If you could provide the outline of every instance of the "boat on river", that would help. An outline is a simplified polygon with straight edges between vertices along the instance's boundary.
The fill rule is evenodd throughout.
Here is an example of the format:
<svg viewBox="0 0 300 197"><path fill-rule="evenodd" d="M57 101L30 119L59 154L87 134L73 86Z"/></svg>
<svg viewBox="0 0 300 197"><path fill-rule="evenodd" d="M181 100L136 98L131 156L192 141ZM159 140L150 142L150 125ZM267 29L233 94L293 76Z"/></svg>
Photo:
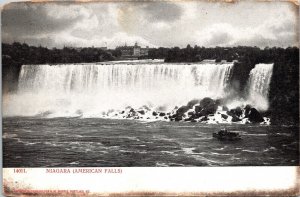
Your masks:
<svg viewBox="0 0 300 197"><path fill-rule="evenodd" d="M221 140L230 140L228 141L240 140L241 138L241 136L239 132L233 131L227 131L226 129L222 129L217 132L214 132L213 135L213 137L218 139Z"/></svg>

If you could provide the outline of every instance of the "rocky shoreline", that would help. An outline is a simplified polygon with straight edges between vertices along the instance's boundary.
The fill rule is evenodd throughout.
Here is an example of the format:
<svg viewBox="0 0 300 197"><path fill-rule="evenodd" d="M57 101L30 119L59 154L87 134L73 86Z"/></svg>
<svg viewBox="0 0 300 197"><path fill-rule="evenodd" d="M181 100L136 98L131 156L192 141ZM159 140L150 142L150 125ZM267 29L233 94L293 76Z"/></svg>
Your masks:
<svg viewBox="0 0 300 197"><path fill-rule="evenodd" d="M270 125L270 118L266 117L263 117L261 113L255 108L249 105L238 107L231 109L224 105L222 99L214 99L207 97L200 100L192 100L185 105L180 107L175 106L173 110L169 112L154 110L146 106L135 109L129 106L121 111L110 110L106 113L103 113L103 118L131 119L142 120L150 120L173 121L198 122L211 124L218 123L233 123L248 124L252 123Z"/></svg>

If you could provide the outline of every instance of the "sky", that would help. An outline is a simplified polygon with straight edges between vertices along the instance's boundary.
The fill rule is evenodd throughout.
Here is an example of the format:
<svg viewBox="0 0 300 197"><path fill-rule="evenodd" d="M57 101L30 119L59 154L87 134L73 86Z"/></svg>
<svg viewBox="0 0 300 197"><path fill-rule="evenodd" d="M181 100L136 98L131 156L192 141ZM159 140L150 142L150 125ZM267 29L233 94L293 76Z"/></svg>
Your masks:
<svg viewBox="0 0 300 197"><path fill-rule="evenodd" d="M37 46L42 45L50 48L55 47L60 48L64 46L77 47L98 47L105 46L113 48L127 44L132 46L136 41L140 46L159 47L186 47L187 44L207 47L222 46L236 46L241 45L246 46L271 47L276 46L281 47L298 46L299 25L298 6L289 2L261 2L247 1L231 3L200 1L159 1L137 2L96 2L82 3L70 1L66 2L53 2L43 3L21 2L6 4L2 9L2 42L9 43L16 41Z"/></svg>

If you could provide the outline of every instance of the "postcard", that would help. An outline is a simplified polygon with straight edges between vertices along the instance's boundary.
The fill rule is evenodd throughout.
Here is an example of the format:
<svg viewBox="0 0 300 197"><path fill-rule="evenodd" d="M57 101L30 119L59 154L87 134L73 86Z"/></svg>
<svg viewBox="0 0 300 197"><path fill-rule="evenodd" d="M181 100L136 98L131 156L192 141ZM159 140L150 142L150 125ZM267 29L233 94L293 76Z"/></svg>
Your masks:
<svg viewBox="0 0 300 197"><path fill-rule="evenodd" d="M10 2L2 5L1 15L2 55L2 132L3 162L3 194L9 196L174 196L226 196L299 195L299 2L293 1L148 1L32 1Z"/></svg>

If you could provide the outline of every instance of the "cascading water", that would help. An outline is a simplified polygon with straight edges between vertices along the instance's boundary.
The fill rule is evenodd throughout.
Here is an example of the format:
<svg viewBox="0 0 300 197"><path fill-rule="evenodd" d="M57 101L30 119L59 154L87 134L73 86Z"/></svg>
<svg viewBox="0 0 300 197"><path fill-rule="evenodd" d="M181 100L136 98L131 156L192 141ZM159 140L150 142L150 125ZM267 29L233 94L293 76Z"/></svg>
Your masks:
<svg viewBox="0 0 300 197"><path fill-rule="evenodd" d="M249 83L248 81L249 86L248 99L250 103L251 103L259 109L262 110L267 110L269 105L268 100L269 88L273 71L273 64L257 64L250 72L249 79Z"/></svg>
<svg viewBox="0 0 300 197"><path fill-rule="evenodd" d="M43 65L24 65L20 71L18 91L15 95L10 95L9 99L4 108L4 116L34 116L40 114L51 114L52 117L67 116L75 116L80 114L84 117L99 117L104 112L111 109L117 110L121 110L128 106L138 108L144 105L154 109L158 108L165 111L171 110L176 106L180 106L195 98L212 97L212 98L223 97L229 80L233 63L216 64L207 62L196 64L168 64L161 62L146 62L138 61L133 63L125 62L94 64Z"/></svg>

